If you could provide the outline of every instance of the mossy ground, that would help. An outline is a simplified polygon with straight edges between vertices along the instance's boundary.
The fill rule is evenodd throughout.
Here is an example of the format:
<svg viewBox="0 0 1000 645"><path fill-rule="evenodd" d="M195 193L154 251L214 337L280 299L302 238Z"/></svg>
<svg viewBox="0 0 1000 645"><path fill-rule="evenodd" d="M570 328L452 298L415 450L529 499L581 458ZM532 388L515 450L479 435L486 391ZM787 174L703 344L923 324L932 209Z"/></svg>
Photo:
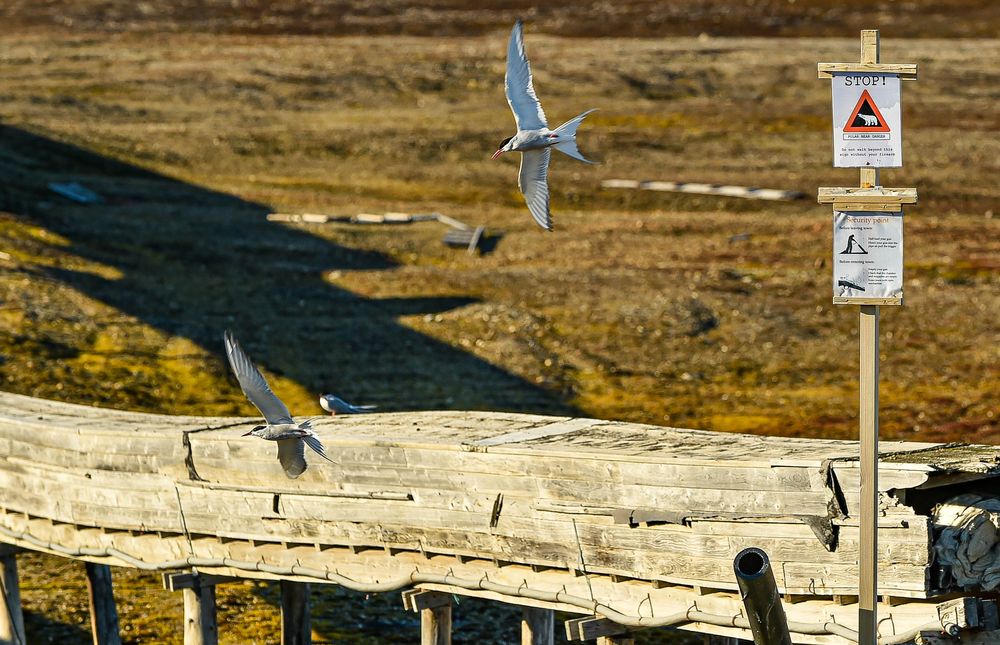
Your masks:
<svg viewBox="0 0 1000 645"><path fill-rule="evenodd" d="M545 235L532 224L516 189L516 159L488 160L512 126L501 88L505 33L447 39L156 34L84 34L58 30L0 34L0 176L0 382L6 390L49 398L166 413L255 414L228 375L221 353L221 330L232 327L296 415L316 414L321 390L388 409L471 408L571 414L738 432L849 438L856 435L857 322L855 308L830 305L830 213L812 202L768 203L689 195L601 190L600 179L627 178L726 183L802 190L855 183L856 172L830 168L828 85L815 79L815 62L856 59L856 41L817 39L562 39L531 32L527 41L539 93L553 122L599 106L580 131L581 148L604 164L588 167L557 155L550 176L557 232ZM997 84L982 62L1000 57L997 41L885 39L882 59L920 63L922 79L905 87L906 168L882 173L886 185L919 187L922 205L907 212L905 307L883 309L881 424L884 438L998 442L1000 267ZM86 642L82 569L57 559L22 557L25 602L34 642ZM264 220L268 212L440 212L506 233L493 254L477 258L441 245L441 226L278 225ZM331 642L370 643L416 632L412 618L392 609L399 597L375 601L326 589L314 614L317 635ZM177 642L181 603L149 575L116 571L124 635L129 642ZM249 583L219 588L223 642L273 642L278 629L273 587ZM76 206L45 190L55 180L78 180L106 197L102 205ZM486 642L469 620L466 642Z"/></svg>

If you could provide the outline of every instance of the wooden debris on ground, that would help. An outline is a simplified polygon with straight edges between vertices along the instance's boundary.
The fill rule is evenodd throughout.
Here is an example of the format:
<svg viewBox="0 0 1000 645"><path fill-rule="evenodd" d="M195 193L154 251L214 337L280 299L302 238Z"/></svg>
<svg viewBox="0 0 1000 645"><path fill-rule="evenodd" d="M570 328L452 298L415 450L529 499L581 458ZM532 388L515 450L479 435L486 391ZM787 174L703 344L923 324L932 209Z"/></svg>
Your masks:
<svg viewBox="0 0 1000 645"><path fill-rule="evenodd" d="M791 201L804 199L806 195L799 191L746 187L742 186L687 182L657 181L643 181L620 179L609 179L601 182L602 188L633 189L667 192L675 192L710 195L772 201Z"/></svg>
<svg viewBox="0 0 1000 645"><path fill-rule="evenodd" d="M268 221L280 222L322 224L333 222L370 225L407 224L429 221L441 222L450 228L441 241L447 246L466 249L471 255L477 252L484 254L492 252L502 236L501 232L488 232L485 226L472 227L456 219L440 213L413 214L394 212L388 212L381 214L362 213L354 215L342 215L307 213L272 213L267 216Z"/></svg>

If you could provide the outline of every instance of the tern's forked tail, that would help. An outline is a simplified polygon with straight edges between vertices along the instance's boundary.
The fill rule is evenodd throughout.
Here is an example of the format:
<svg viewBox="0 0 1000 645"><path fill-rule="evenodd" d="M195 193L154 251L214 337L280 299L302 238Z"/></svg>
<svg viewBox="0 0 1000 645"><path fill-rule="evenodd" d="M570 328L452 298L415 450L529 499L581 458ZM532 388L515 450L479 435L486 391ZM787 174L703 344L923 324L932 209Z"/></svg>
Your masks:
<svg viewBox="0 0 1000 645"><path fill-rule="evenodd" d="M584 157L578 149L575 140L576 131L586 116L597 110L591 109L558 126L553 132L567 139L554 145L555 148L566 155L586 163L592 164L597 163Z"/></svg>

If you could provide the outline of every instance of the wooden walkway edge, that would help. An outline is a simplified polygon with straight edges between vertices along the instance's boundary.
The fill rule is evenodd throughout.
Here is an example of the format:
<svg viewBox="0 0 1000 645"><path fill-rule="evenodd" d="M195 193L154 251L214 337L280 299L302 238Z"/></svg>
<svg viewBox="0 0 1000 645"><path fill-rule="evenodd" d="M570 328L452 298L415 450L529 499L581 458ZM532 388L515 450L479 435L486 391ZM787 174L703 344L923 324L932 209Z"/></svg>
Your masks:
<svg viewBox="0 0 1000 645"><path fill-rule="evenodd" d="M335 464L316 459L298 480L285 479L270 443L242 435L257 419L178 417L119 412L0 393L0 542L102 564L158 570L198 570L200 575L283 580L290 583L332 583L363 591L422 590L487 598L534 608L602 616L631 629L665 624L722 636L748 638L731 560L743 547L758 546L769 554L795 643L848 643L857 619L858 490L857 443L727 434L596 420L485 412L415 412L328 418L313 423ZM936 624L972 634L996 628L993 589L958 588L935 557L935 518L928 509L1000 474L1000 447L883 442L880 469L880 615L886 643ZM546 641L546 614L526 614L526 631Z"/></svg>

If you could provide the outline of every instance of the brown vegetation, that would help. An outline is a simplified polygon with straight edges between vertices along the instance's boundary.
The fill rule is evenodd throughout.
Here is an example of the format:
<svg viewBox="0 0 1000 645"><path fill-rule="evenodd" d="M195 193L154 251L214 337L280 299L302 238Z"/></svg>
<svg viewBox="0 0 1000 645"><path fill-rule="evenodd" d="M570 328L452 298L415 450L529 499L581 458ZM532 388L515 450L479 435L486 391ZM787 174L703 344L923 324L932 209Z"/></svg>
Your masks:
<svg viewBox="0 0 1000 645"><path fill-rule="evenodd" d="M0 7L0 20L13 27L35 29L65 28L95 32L189 32L240 34L469 36L506 28L518 17L531 21L542 32L560 36L581 37L756 36L839 36L876 25L892 37L997 37L1000 6L991 0L702 0L618 0L611 2L556 0L540 3L518 0L299 0L276 2L269 0L146 0L140 3L101 0L12 0Z"/></svg>

